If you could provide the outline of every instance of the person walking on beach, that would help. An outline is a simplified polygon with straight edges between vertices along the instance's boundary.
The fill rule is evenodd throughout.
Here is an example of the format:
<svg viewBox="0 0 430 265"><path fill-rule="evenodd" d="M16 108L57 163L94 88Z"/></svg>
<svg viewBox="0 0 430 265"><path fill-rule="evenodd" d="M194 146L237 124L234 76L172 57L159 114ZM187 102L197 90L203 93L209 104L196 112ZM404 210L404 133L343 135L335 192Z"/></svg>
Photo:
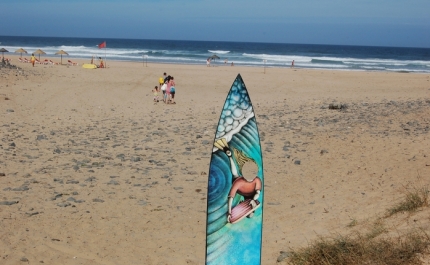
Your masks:
<svg viewBox="0 0 430 265"><path fill-rule="evenodd" d="M167 78L168 82L167 80L166 95L166 104L170 104L171 100L171 88L173 83L174 85L174 83L171 76L168 76Z"/></svg>
<svg viewBox="0 0 430 265"><path fill-rule="evenodd" d="M294 68L294 65L295 61L293 60L291 64L291 68Z"/></svg>
<svg viewBox="0 0 430 265"><path fill-rule="evenodd" d="M158 86L155 86L153 90L152 91L152 92L154 96L153 100L155 104L156 103L159 102L158 90L159 92Z"/></svg>
<svg viewBox="0 0 430 265"><path fill-rule="evenodd" d="M160 77L159 80L159 88L160 90L163 85L164 83L164 78L162 77Z"/></svg>
<svg viewBox="0 0 430 265"><path fill-rule="evenodd" d="M175 99L174 101L176 90L176 85L174 81L174 77L172 76L170 80L171 87L170 88L170 96L171 94L170 100L170 104L176 104Z"/></svg>
<svg viewBox="0 0 430 265"><path fill-rule="evenodd" d="M30 60L31 61L33 68L36 60L36 59L33 53Z"/></svg>
<svg viewBox="0 0 430 265"><path fill-rule="evenodd" d="M171 77L170 75L166 77L165 82L165 89L164 100L165 104L169 104L170 94L170 85L171 87L170 81Z"/></svg>
<svg viewBox="0 0 430 265"><path fill-rule="evenodd" d="M207 60L207 67L211 67L210 66L211 59L209 57Z"/></svg>
<svg viewBox="0 0 430 265"><path fill-rule="evenodd" d="M162 94L163 98L163 102L166 103L166 92L167 84L165 83L161 86L161 90L163 95Z"/></svg>

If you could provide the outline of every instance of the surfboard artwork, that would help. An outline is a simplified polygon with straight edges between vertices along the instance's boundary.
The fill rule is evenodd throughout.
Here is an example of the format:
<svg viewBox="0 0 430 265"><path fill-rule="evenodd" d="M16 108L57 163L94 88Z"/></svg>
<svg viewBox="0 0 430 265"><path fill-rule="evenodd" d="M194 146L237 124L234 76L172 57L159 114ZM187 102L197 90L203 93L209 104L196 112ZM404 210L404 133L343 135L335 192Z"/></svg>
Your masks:
<svg viewBox="0 0 430 265"><path fill-rule="evenodd" d="M240 73L234 81L225 101L217 127L213 146L208 179L206 251L206 265L226 264L257 265L261 263L262 224L263 216L263 162L259 135L253 107L248 93ZM255 171L253 175L246 176L242 174L243 168L250 163L254 164Z"/></svg>

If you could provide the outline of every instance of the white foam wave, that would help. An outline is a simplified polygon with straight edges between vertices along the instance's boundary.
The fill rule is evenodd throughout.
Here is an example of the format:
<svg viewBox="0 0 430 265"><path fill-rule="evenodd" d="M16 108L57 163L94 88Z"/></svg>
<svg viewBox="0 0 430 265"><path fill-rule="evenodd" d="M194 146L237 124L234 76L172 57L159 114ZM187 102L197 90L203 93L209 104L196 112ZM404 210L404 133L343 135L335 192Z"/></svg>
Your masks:
<svg viewBox="0 0 430 265"><path fill-rule="evenodd" d="M394 72L408 72L423 73L423 72L426 73L430 73L430 70L426 71L421 70L409 69L403 68L405 69L397 69L396 69L387 68L383 70L387 71Z"/></svg>
<svg viewBox="0 0 430 265"><path fill-rule="evenodd" d="M414 66L422 68L423 67L428 67L428 61L420 60L400 60L390 59L368 58L362 59L358 58L338 57L329 57L323 56L319 57L311 56L279 55L257 54L252 54L244 53L243 56L254 59L265 60L269 63L275 64L281 62L283 62L288 65L292 60L295 60L296 66L302 65L304 67L311 67L334 68L345 68L345 66L336 65L341 62L341 64L359 67L362 66L375 66L374 69L379 69L375 67L383 67L380 69L384 69L390 66L394 67L409 66L414 67ZM325 61L325 65L321 65L321 61Z"/></svg>
<svg viewBox="0 0 430 265"><path fill-rule="evenodd" d="M295 60L295 62L300 62L298 61L305 62L310 62L312 58L308 57L299 56L285 55L278 55L258 54L253 54L243 53L242 55L245 57L247 57L261 60L283 62L290 62L293 60Z"/></svg>
<svg viewBox="0 0 430 265"><path fill-rule="evenodd" d="M428 72L430 72L430 60L404 60L398 59L358 58L321 56L286 54L277 54L233 52L225 50L206 50L211 53L219 55L223 59L214 61L215 65L224 65L223 60L227 58L229 63L234 62L234 64L241 65L261 67L288 67L294 59L296 67L326 69L351 70L362 70L367 71L371 70L382 71ZM36 47L28 44L23 47L19 47L11 45L3 47L9 50L9 54L14 54L15 50L22 48L27 50L28 54L22 56L29 56L33 52L39 48L48 54L45 56L59 56L54 54L60 50L68 52L70 57L85 58L91 58L92 56L103 57L114 60L141 61L144 55L148 56L148 60L156 62L195 64L205 64L208 54L205 50L190 50L184 49L180 50L170 49L155 49L143 47L123 48L113 48L99 49L97 45L86 46L82 45L67 45Z"/></svg>
<svg viewBox="0 0 430 265"><path fill-rule="evenodd" d="M360 67L364 69L375 70L384 70L387 68L383 67L371 66L362 66Z"/></svg>
<svg viewBox="0 0 430 265"><path fill-rule="evenodd" d="M211 53L218 54L226 54L230 52L231 51L216 50L207 50Z"/></svg>
<svg viewBox="0 0 430 265"><path fill-rule="evenodd" d="M343 69L349 68L348 66L344 65L336 64L332 64L328 65L326 64L306 63L301 64L297 63L295 65L296 67L313 68L325 68L330 69L339 68L345 68Z"/></svg>

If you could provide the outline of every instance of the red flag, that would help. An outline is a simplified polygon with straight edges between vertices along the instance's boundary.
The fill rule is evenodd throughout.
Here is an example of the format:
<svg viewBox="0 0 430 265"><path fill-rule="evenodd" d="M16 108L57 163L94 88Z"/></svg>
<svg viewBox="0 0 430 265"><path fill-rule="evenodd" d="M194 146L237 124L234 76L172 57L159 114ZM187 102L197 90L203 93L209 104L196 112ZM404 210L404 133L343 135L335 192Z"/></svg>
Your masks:
<svg viewBox="0 0 430 265"><path fill-rule="evenodd" d="M106 41L103 42L98 45L98 48L102 49L100 48L106 48Z"/></svg>

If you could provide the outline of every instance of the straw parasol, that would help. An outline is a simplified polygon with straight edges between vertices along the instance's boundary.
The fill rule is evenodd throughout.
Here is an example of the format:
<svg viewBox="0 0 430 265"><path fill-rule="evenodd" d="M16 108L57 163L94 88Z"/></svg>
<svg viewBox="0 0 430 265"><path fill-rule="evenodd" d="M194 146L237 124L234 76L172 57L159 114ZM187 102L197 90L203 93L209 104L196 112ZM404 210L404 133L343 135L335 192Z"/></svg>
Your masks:
<svg viewBox="0 0 430 265"><path fill-rule="evenodd" d="M212 60L219 59L221 58L215 54L214 54L207 59L210 59Z"/></svg>
<svg viewBox="0 0 430 265"><path fill-rule="evenodd" d="M36 50L33 54L38 54L39 56L39 62L40 60L40 56L41 54L45 55L46 53L40 49Z"/></svg>
<svg viewBox="0 0 430 265"><path fill-rule="evenodd" d="M59 51L54 54L59 55L61 55L61 65L62 63L62 55L70 55L68 53L62 50Z"/></svg>
<svg viewBox="0 0 430 265"><path fill-rule="evenodd" d="M4 52L8 52L9 51L4 48L2 48L1 47L0 52L2 52L2 56L4 60Z"/></svg>
<svg viewBox="0 0 430 265"><path fill-rule="evenodd" d="M27 51L22 48L19 49L14 52L16 53L20 53L20 55L21 53L20 58L22 58L22 53L26 53L27 55Z"/></svg>

